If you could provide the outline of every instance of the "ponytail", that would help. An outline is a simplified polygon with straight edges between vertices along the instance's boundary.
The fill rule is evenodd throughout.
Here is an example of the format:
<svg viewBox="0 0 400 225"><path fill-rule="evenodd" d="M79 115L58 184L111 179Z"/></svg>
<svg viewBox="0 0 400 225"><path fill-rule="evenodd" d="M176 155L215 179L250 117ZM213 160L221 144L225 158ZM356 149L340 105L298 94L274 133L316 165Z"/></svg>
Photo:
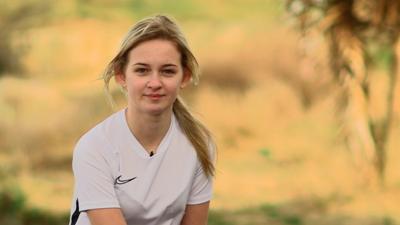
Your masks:
<svg viewBox="0 0 400 225"><path fill-rule="evenodd" d="M209 177L214 176L215 172L214 165L212 159L213 158L211 154L215 154L214 151L210 151L209 148L214 146L214 145L210 131L197 119L191 114L181 98L179 96L173 104L173 111L181 128L195 149L198 158L201 164L203 170L205 174Z"/></svg>

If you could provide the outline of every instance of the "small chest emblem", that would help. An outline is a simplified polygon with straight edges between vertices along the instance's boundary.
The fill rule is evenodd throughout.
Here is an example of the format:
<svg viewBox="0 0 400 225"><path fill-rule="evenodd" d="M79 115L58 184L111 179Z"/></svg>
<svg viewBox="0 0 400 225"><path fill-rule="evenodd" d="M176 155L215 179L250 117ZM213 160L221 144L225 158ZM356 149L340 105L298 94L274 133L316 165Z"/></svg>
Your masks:
<svg viewBox="0 0 400 225"><path fill-rule="evenodd" d="M121 175L119 176L115 179L114 185L121 184L125 184L137 178L135 177L128 179L121 179L122 175Z"/></svg>

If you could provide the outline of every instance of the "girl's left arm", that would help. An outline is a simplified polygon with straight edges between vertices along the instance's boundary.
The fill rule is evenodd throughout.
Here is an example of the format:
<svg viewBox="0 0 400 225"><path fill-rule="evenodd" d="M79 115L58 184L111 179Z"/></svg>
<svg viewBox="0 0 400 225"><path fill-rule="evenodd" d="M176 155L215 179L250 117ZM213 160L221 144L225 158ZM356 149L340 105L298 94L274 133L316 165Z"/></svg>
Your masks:
<svg viewBox="0 0 400 225"><path fill-rule="evenodd" d="M181 225L207 225L208 217L209 204L210 202L208 200L207 202L199 204L189 205L186 206L185 213L181 222Z"/></svg>

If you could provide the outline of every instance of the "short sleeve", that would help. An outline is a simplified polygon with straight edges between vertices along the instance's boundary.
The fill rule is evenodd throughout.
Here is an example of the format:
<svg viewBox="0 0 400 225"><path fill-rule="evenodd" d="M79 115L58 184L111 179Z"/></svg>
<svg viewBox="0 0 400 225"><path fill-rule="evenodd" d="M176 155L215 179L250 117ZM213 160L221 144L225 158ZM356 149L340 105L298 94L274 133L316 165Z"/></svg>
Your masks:
<svg viewBox="0 0 400 225"><path fill-rule="evenodd" d="M81 139L76 146L74 150L72 166L75 180L75 195L79 203L79 210L84 211L89 209L102 208L120 208L116 195L113 182L114 183L110 165L107 162L101 149L105 147L103 144L92 141Z"/></svg>
<svg viewBox="0 0 400 225"><path fill-rule="evenodd" d="M198 161L196 170L189 197L187 204L191 205L203 203L211 200L212 196L213 184L213 177L209 177L205 174L200 162ZM214 147L211 147L210 149L212 161L214 161L215 157L215 152Z"/></svg>

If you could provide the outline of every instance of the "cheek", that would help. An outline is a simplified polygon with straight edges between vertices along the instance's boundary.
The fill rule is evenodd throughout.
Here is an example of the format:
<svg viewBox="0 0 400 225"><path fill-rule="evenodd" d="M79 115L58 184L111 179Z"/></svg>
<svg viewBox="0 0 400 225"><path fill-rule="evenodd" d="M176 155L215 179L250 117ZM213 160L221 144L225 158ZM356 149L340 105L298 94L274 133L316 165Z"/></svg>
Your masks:
<svg viewBox="0 0 400 225"><path fill-rule="evenodd" d="M136 99L141 97L144 91L144 88L136 83L131 83L131 84L127 86L127 93L130 99Z"/></svg>
<svg viewBox="0 0 400 225"><path fill-rule="evenodd" d="M174 82L169 83L167 86L169 92L174 93L179 93L180 88L180 84L182 83L178 82L174 81Z"/></svg>
<svg viewBox="0 0 400 225"><path fill-rule="evenodd" d="M140 91L144 89L146 85L146 81L143 79L131 79L127 82L129 82L128 87L129 85L130 89L135 92Z"/></svg>

